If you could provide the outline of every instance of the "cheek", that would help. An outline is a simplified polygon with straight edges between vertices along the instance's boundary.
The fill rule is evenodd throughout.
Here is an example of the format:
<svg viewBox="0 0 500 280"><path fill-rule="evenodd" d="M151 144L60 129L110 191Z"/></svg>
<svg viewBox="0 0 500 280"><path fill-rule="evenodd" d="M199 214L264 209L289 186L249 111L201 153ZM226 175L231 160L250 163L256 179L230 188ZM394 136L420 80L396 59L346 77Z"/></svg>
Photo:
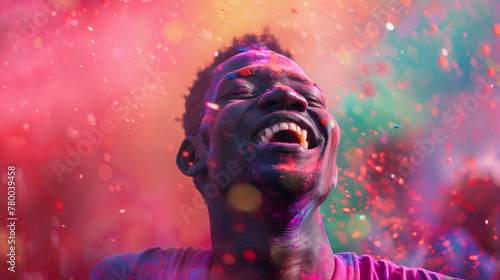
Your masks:
<svg viewBox="0 0 500 280"><path fill-rule="evenodd" d="M336 121L332 116L328 114L323 115L319 116L322 124L324 125L325 129L329 135L328 138L328 143L326 143L324 159L325 161L323 165L325 169L323 171L327 176L326 181L332 188L336 185L337 181L337 170L336 161L340 139L340 130Z"/></svg>
<svg viewBox="0 0 500 280"><path fill-rule="evenodd" d="M338 132L338 125L336 121L333 117L329 115L325 115L320 118L321 119L321 123L326 126L327 131L331 132L332 136L336 131L337 130Z"/></svg>
<svg viewBox="0 0 500 280"><path fill-rule="evenodd" d="M336 157L337 152L340 141L340 130L336 122L335 121L335 126L332 130L331 136L332 138L332 145L331 143L332 148L332 152L334 152Z"/></svg>
<svg viewBox="0 0 500 280"><path fill-rule="evenodd" d="M331 115L320 116L321 123L325 126L326 131L329 133L329 146L333 149L335 153L340 140L340 131L338 125L336 121Z"/></svg>
<svg viewBox="0 0 500 280"><path fill-rule="evenodd" d="M209 153L211 158L214 159L220 160L225 156L232 156L237 148L237 143L239 119L238 109L233 106L224 106L217 112L208 117L207 122L206 130L205 132L210 142L210 149Z"/></svg>
<svg viewBox="0 0 500 280"><path fill-rule="evenodd" d="M215 137L211 139L217 140L218 144L226 145L233 140L236 136L238 124L238 117L234 108L235 107L224 107L218 112L217 117L213 120L214 124L210 133Z"/></svg>

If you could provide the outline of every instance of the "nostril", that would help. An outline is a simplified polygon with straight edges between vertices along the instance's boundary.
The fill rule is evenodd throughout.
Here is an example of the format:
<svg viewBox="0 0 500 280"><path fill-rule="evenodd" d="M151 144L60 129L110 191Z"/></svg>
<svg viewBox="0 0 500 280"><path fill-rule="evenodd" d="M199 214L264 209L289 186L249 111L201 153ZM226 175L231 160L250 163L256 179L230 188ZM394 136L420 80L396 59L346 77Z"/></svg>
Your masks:
<svg viewBox="0 0 500 280"><path fill-rule="evenodd" d="M298 102L294 102L290 104L290 106L292 109L296 109L299 110L303 109L303 104L302 104Z"/></svg>

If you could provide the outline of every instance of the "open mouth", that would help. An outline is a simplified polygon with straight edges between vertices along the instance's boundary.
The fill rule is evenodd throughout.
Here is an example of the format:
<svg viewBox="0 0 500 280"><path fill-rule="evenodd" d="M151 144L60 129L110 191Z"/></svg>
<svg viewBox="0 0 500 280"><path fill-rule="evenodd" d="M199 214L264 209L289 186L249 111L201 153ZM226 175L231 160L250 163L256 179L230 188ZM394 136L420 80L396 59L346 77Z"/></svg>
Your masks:
<svg viewBox="0 0 500 280"><path fill-rule="evenodd" d="M276 123L262 129L258 132L255 139L255 143L262 145L270 143L277 143L298 144L302 146L307 149L313 146L312 141L308 137L308 131L297 124L293 122L279 122L281 123Z"/></svg>

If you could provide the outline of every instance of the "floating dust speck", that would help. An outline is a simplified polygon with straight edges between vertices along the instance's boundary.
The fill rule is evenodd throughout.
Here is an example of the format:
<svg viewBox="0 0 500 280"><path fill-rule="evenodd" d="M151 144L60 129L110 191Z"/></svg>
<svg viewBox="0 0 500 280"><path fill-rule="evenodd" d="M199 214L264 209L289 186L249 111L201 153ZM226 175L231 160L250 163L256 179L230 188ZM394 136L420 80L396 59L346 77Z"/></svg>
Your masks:
<svg viewBox="0 0 500 280"><path fill-rule="evenodd" d="M351 209L346 207L345 207L340 210L345 213L350 213L351 211Z"/></svg>
<svg viewBox="0 0 500 280"><path fill-rule="evenodd" d="M98 168L98 173L101 179L105 180L106 181L110 179L112 177L113 173L112 168L107 164L101 164Z"/></svg>
<svg viewBox="0 0 500 280"><path fill-rule="evenodd" d="M205 107L206 106L214 110L218 111L220 109L219 105L211 102L206 101L205 103Z"/></svg>
<svg viewBox="0 0 500 280"><path fill-rule="evenodd" d="M213 37L213 33L209 30L207 30L203 29L203 37L207 40L211 39Z"/></svg>
<svg viewBox="0 0 500 280"><path fill-rule="evenodd" d="M492 29L493 33L497 36L500 36L500 23L494 23Z"/></svg>
<svg viewBox="0 0 500 280"><path fill-rule="evenodd" d="M245 212L253 212L259 209L262 203L262 195L260 191L255 187L249 184L238 184L231 187L228 193L228 197L227 197L229 205L238 210Z"/></svg>

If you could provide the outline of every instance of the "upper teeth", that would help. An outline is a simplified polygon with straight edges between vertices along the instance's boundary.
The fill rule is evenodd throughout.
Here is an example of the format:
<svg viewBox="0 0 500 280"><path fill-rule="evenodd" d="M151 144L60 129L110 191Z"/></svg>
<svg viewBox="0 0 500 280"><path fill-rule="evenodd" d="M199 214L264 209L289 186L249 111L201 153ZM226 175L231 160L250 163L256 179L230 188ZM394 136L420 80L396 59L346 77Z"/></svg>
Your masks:
<svg viewBox="0 0 500 280"><path fill-rule="evenodd" d="M291 131L295 133L299 139L301 146L308 148L307 136L307 130L300 128L297 124L290 122L281 122L269 126L263 129L257 134L260 141L259 144L265 144L269 143L272 138L273 138L274 134L280 131L284 131L286 130Z"/></svg>

